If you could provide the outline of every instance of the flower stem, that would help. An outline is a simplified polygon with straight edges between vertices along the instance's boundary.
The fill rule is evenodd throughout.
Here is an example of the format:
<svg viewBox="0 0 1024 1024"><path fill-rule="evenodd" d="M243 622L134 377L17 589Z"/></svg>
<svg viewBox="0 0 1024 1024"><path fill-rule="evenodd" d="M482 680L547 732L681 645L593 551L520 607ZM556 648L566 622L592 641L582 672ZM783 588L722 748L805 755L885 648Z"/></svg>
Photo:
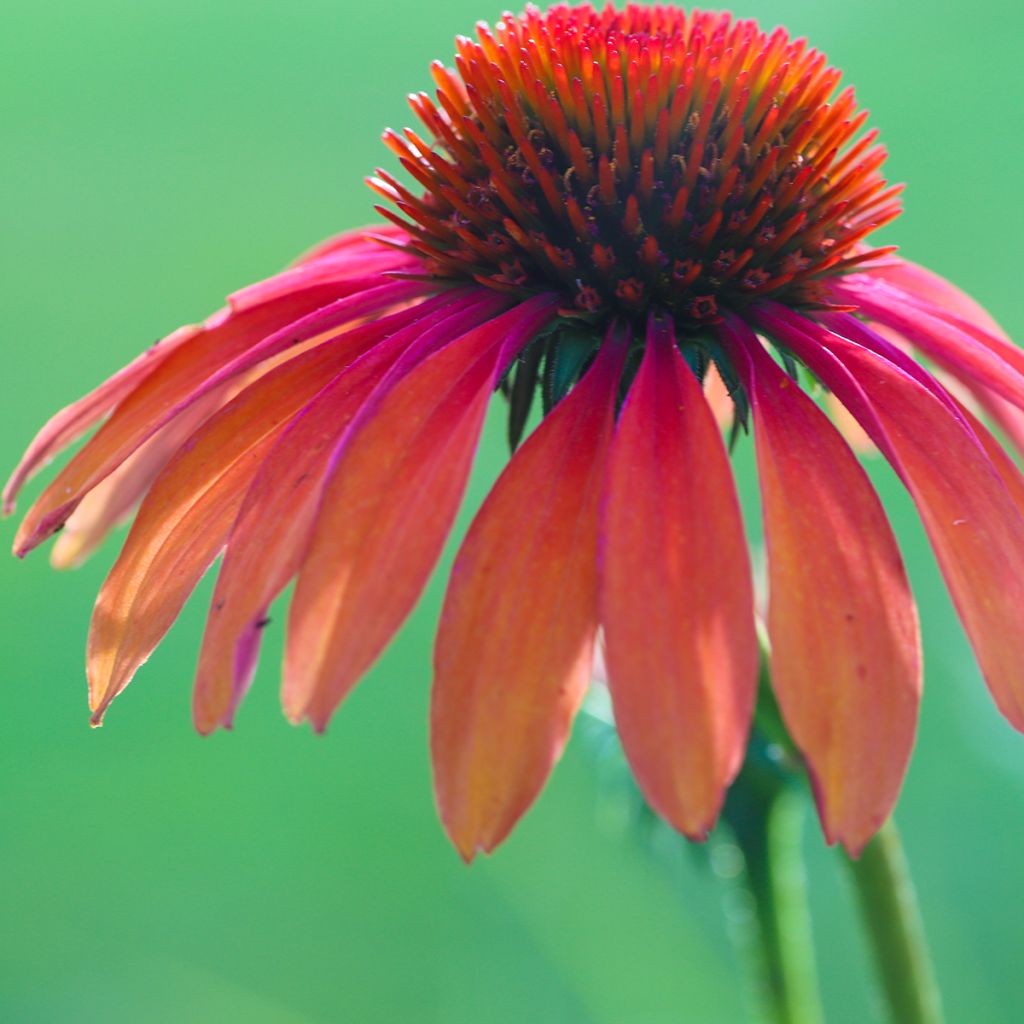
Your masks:
<svg viewBox="0 0 1024 1024"><path fill-rule="evenodd" d="M925 939L914 889L899 834L891 820L866 847L857 861L844 856L853 877L863 918L873 950L876 965L894 1024L940 1024L943 1018L939 993Z"/></svg>
<svg viewBox="0 0 1024 1024"><path fill-rule="evenodd" d="M789 786L781 786L760 804L759 812L744 814L743 824L734 829L746 863L746 880L756 908L758 938L759 994L765 1019L775 1024L821 1024L823 1017L817 984L801 842L804 812L801 795Z"/></svg>

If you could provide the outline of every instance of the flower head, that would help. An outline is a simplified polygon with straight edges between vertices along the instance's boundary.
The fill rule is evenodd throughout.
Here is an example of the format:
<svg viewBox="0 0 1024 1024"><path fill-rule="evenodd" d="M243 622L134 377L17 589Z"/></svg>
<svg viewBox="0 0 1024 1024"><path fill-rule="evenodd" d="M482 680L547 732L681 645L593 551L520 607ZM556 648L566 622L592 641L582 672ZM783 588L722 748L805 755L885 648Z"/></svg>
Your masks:
<svg viewBox="0 0 1024 1024"><path fill-rule="evenodd" d="M6 511L28 475L96 424L102 424L31 507L14 542L20 556L65 526L53 552L58 566L78 562L140 502L128 538L97 600L86 658L94 723L158 644L205 570L222 557L194 684L194 717L201 732L229 725L253 675L269 605L294 580L282 682L286 715L321 729L411 611L452 528L492 392L506 394L513 449L522 438L538 390L545 414L497 481L463 541L451 573L436 645L430 734L438 803L447 830L465 858L498 845L537 795L559 755L589 681L595 636L603 630L610 691L625 752L651 806L688 837L706 836L743 759L756 689L758 655L749 557L717 407L730 403L735 429L752 427L760 475L770 594L767 615L773 684L785 723L809 768L826 837L859 851L894 805L912 745L922 678L917 616L895 540L877 496L827 408L883 452L916 503L989 688L1007 719L1024 729L1024 477L979 418L987 414L1017 443L1024 440L1024 358L978 305L938 277L865 242L871 231L897 216L896 192L879 174L884 155L835 70L802 42L727 15L635 6L620 11L564 6L512 16L459 42L454 71L435 64L436 95L411 98L427 134L385 135L412 182L381 171L371 180L391 224L332 238L277 276L232 295L225 310L166 339L45 425L7 486Z"/></svg>
<svg viewBox="0 0 1024 1024"><path fill-rule="evenodd" d="M879 255L856 247L868 233L898 215L897 194L877 172L885 153L867 133L850 88L833 97L840 76L820 54L778 29L769 36L751 21L675 8L629 6L623 11L560 7L478 27L478 40L458 39L455 72L435 63L436 104L423 92L410 100L428 135L386 133L385 140L424 192L417 196L384 170L370 183L401 211L379 210L401 227L437 277L476 281L518 294L554 288L592 321L656 311L690 327L718 320L718 307L742 308L758 297L777 296L799 304L815 300L817 279Z"/></svg>

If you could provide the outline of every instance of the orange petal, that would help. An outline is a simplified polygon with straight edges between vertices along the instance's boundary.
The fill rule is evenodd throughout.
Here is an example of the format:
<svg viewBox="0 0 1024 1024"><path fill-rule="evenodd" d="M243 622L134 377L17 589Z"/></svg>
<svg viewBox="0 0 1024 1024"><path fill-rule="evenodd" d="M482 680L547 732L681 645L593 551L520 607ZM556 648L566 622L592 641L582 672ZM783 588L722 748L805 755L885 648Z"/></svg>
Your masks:
<svg viewBox="0 0 1024 1024"><path fill-rule="evenodd" d="M960 411L880 355L805 321L805 329L826 351L813 345L800 354L817 374L857 416L901 476L917 506L954 603L998 707L1015 728L1024 731L1024 531L1024 521L1002 475ZM786 341L796 347L809 336L797 334ZM1001 459L1002 473L1009 473L1010 461Z"/></svg>
<svg viewBox="0 0 1024 1024"><path fill-rule="evenodd" d="M726 429L732 426L735 410L733 400L715 365L711 364L707 369L704 380L704 396L707 403L710 407L717 423L722 430Z"/></svg>
<svg viewBox="0 0 1024 1024"><path fill-rule="evenodd" d="M295 721L308 716L316 729L323 729L333 711L375 659L410 612L438 558L461 500L504 345L515 338L514 347L521 347L554 316L556 306L550 297L542 296L521 305L456 339L428 358L368 406L350 432L326 486L314 532L300 572L290 612L283 692L284 711Z"/></svg>
<svg viewBox="0 0 1024 1024"><path fill-rule="evenodd" d="M212 601L197 672L194 699L194 716L197 729L205 734L221 724L228 725L247 684L245 668L254 668L259 636L266 609L299 568L320 499L323 483L334 449L372 389L412 342L431 341L431 334L452 336L472 327L493 311L493 301L486 306L462 304L455 315L447 302L434 314L422 317L375 348L327 386L282 435L267 456L251 486L231 533ZM243 664L243 653L248 652L252 664Z"/></svg>
<svg viewBox="0 0 1024 1024"><path fill-rule="evenodd" d="M303 340L345 324L422 291L422 283L393 283L359 292L306 315L310 293L300 293L286 302L257 307L238 315L225 314L179 346L120 403L110 418L61 472L30 509L15 538L15 554L22 556L60 528L85 494L111 472L157 430L194 401L224 383Z"/></svg>
<svg viewBox="0 0 1024 1024"><path fill-rule="evenodd" d="M38 433L8 481L3 492L3 515L11 515L14 510L16 497L24 483L56 455L92 427L174 351L203 330L199 327L190 326L181 328L157 344L152 346L90 393L55 414Z"/></svg>
<svg viewBox="0 0 1024 1024"><path fill-rule="evenodd" d="M857 453L861 455L869 455L878 452L874 444L854 416L829 392L825 397L825 407L830 417L837 427L849 446Z"/></svg>
<svg viewBox="0 0 1024 1024"><path fill-rule="evenodd" d="M87 664L93 720L98 723L111 700L121 692L170 627L191 591L218 553L237 514L244 495L265 454L288 421L355 355L349 346L330 341L267 373L211 418L163 470L143 502L124 547L98 597L88 643Z"/></svg>
<svg viewBox="0 0 1024 1024"><path fill-rule="evenodd" d="M99 545L110 531L126 519L172 456L212 413L223 404L224 394L219 391L201 399L148 440L115 470L87 494L68 519L64 529L58 535L51 551L51 564L59 570L80 566Z"/></svg>
<svg viewBox="0 0 1024 1024"><path fill-rule="evenodd" d="M896 543L880 503L866 475L834 426L807 395L770 359L750 330L734 320L721 330L751 398L768 562L772 681L787 728L808 763L825 835L856 855L887 818L897 798L913 744L921 685L921 656L916 612Z"/></svg>
<svg viewBox="0 0 1024 1024"><path fill-rule="evenodd" d="M613 405L627 338L608 337L594 366L513 456L472 524L453 566L436 642L431 721L431 745L437 799L444 827L462 856L469 861L479 848L490 852L508 833L539 792L565 744L573 718L589 681L597 613L597 520L607 449L613 427Z"/></svg>
<svg viewBox="0 0 1024 1024"><path fill-rule="evenodd" d="M725 790L742 764L756 692L758 655L749 557L729 461L718 426L695 377L677 349L671 326L651 327L643 362L622 411L610 450L601 543L601 611L610 688L618 731L636 779L652 807L690 838L704 839L717 818Z"/></svg>

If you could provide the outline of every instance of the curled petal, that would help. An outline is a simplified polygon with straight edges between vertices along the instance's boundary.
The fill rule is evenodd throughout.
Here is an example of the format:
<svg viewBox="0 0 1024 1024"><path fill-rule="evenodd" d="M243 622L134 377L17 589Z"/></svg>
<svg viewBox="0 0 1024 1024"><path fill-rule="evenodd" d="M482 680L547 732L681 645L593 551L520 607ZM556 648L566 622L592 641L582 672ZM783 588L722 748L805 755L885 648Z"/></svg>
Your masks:
<svg viewBox="0 0 1024 1024"><path fill-rule="evenodd" d="M893 534L870 482L841 436L815 404L769 357L749 328L732 319L719 330L750 395L762 496L769 579L768 629L771 641L772 681L786 725L808 764L825 835L856 855L888 817L897 797L913 745L921 686L921 655L916 611Z"/></svg>
<svg viewBox="0 0 1024 1024"><path fill-rule="evenodd" d="M742 764L756 690L758 656L750 566L737 497L721 433L695 377L677 349L671 325L651 324L644 359L622 410L610 450L601 539L601 609L609 683L617 725L626 756L647 799L664 818L693 839L704 838L716 820L725 791Z"/></svg>
<svg viewBox="0 0 1024 1024"><path fill-rule="evenodd" d="M608 445L613 425L613 406L626 344L613 330L584 379L555 407L512 458L474 520L454 563L436 642L431 717L431 745L436 795L442 820L453 843L466 860L499 844L537 795L562 750L589 679L597 617L597 568L598 513Z"/></svg>

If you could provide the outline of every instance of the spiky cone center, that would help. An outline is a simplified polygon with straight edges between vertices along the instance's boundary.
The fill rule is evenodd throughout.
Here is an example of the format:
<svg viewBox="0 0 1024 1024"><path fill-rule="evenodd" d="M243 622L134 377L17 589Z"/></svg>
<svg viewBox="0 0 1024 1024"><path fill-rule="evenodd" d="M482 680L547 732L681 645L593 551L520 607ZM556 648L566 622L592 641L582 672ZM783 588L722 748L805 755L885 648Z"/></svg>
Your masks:
<svg viewBox="0 0 1024 1024"><path fill-rule="evenodd" d="M781 29L766 34L753 21L668 7L629 6L622 11L560 6L503 18L493 29L479 24L476 39L459 38L454 70L434 64L435 100L420 92L410 102L427 132L386 133L385 140L421 189L419 194L382 169L369 183L392 204L379 210L406 230L429 275L470 280L519 294L555 289L565 296L565 309L600 326L614 315L638 320L652 310L670 315L682 329L716 321L722 309L740 310L756 299L773 296L793 305L817 305L819 282L883 253L862 244L867 234L899 215L898 186L889 186L879 172L885 155L849 87L836 95L840 76L823 55Z"/></svg>

